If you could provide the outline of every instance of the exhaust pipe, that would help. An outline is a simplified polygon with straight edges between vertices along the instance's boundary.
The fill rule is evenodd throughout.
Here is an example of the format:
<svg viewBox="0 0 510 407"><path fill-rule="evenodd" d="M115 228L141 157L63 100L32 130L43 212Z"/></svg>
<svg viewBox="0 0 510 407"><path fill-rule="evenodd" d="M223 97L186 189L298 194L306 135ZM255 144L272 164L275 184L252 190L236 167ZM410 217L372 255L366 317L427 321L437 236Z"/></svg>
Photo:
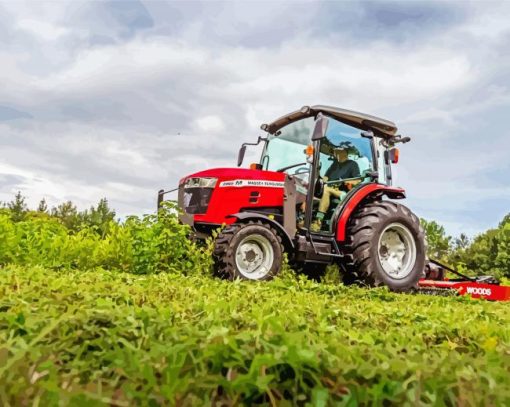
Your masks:
<svg viewBox="0 0 510 407"><path fill-rule="evenodd" d="M160 209L164 200L164 195L178 190L179 189L178 187L167 191L161 189L158 191L157 202L157 212Z"/></svg>
<svg viewBox="0 0 510 407"><path fill-rule="evenodd" d="M164 199L165 190L161 189L158 191L157 204L157 213L161 207L162 203Z"/></svg>

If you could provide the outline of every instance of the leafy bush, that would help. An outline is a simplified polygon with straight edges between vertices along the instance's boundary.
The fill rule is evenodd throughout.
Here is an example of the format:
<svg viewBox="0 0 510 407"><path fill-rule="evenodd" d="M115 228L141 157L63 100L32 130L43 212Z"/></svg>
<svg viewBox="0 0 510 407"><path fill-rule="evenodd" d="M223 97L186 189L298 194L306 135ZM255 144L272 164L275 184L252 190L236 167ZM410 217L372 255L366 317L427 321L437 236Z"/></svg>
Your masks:
<svg viewBox="0 0 510 407"><path fill-rule="evenodd" d="M477 274L485 274L494 275L498 277L510 277L510 215L507 215L496 229L491 229L475 237L470 245L464 249L455 251L452 255L452 262L467 270Z"/></svg>
<svg viewBox="0 0 510 407"><path fill-rule="evenodd" d="M464 273L475 275L492 275L498 277L510 277L510 214L507 214L496 229L490 229L471 240L465 234L461 234L458 238L454 239L446 234L444 227L433 221L427 221L421 218L421 223L425 230L428 242L428 257L438 260L455 267Z"/></svg>
<svg viewBox="0 0 510 407"><path fill-rule="evenodd" d="M72 269L88 270L99 268L114 270L129 271L136 274L145 274L159 272L186 272L190 270L198 270L207 271L211 263L211 252L200 250L188 238L190 231L188 227L179 223L176 214L176 208L171 204L167 204L158 215L147 215L140 217L131 217L121 224L110 219L102 228L102 232L98 234L96 225L87 226L83 223L79 230L68 227L61 222L59 218L42 213L27 213L22 220L14 220L9 213L0 213L0 265L12 264L25 265L38 265L51 269Z"/></svg>
<svg viewBox="0 0 510 407"><path fill-rule="evenodd" d="M424 219L420 219L420 222L424 230L427 237L427 245L428 253L427 253L429 257L440 261L446 261L451 251L451 244L452 238L446 235L445 228L434 221L428 221Z"/></svg>

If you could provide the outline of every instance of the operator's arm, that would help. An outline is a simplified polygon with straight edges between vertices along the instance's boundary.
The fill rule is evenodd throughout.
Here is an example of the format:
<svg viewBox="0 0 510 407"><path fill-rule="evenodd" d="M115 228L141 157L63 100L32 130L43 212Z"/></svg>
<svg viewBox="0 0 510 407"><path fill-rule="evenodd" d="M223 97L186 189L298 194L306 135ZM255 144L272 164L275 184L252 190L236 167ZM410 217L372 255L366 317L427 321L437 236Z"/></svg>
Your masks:
<svg viewBox="0 0 510 407"><path fill-rule="evenodd" d="M361 177L359 168L358 164L354 161L350 161L349 166L348 176L345 177L348 178L356 178ZM345 184L346 189L349 191L356 185L361 182L361 178L360 180L354 180L346 181Z"/></svg>
<svg viewBox="0 0 510 407"><path fill-rule="evenodd" d="M348 178L356 178L361 176L358 164L354 161L351 161L350 166L350 173Z"/></svg>
<svg viewBox="0 0 510 407"><path fill-rule="evenodd" d="M335 162L330 165L330 166L327 170L323 178L324 182L326 182L330 179L331 175L332 174L334 170Z"/></svg>

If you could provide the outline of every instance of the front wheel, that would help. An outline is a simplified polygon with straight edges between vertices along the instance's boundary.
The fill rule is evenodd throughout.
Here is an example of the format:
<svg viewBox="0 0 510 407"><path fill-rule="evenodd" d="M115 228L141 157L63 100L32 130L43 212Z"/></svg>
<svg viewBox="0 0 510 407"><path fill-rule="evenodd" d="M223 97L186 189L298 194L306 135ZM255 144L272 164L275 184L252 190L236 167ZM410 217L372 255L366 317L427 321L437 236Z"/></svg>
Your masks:
<svg viewBox="0 0 510 407"><path fill-rule="evenodd" d="M213 254L214 258L215 272L218 276L232 280L237 278L249 280L269 280L278 274L281 270L283 249L280 236L268 225L261 222L250 222L245 224L233 224L226 227L218 236L216 240Z"/></svg>
<svg viewBox="0 0 510 407"><path fill-rule="evenodd" d="M367 204L358 209L350 222L349 231L351 242L350 246L354 262L353 270L357 275L357 280L366 285L372 286L387 285L392 291L408 291L414 288L423 275L426 256L426 244L424 232L417 217L406 207L391 201L381 201Z"/></svg>

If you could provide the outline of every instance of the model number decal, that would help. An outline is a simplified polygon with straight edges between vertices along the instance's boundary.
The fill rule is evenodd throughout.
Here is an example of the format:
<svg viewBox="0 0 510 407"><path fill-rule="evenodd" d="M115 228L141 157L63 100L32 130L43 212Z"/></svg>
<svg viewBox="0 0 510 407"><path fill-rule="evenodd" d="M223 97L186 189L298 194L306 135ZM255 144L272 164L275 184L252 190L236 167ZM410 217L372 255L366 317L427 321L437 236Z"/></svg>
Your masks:
<svg viewBox="0 0 510 407"><path fill-rule="evenodd" d="M234 180L224 181L220 183L219 187L261 187L280 188L284 188L284 182L277 181L259 180L247 180L240 179Z"/></svg>

